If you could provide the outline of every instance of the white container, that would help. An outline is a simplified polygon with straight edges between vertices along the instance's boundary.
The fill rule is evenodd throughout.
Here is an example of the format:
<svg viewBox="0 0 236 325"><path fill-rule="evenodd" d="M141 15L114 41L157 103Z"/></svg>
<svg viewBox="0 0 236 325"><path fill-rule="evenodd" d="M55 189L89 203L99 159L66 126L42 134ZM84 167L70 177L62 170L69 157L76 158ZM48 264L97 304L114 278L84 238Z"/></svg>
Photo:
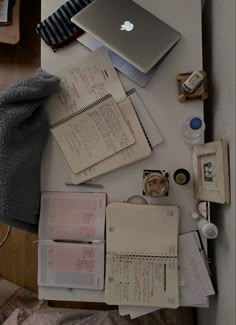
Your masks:
<svg viewBox="0 0 236 325"><path fill-rule="evenodd" d="M204 79L204 76L202 72L198 71L194 71L183 84L183 86L184 90L188 93L192 93L200 86Z"/></svg>
<svg viewBox="0 0 236 325"><path fill-rule="evenodd" d="M202 234L202 235L208 239L215 239L218 235L218 229L215 224L212 223L208 221L202 216L197 213L192 211L191 214L192 218L197 222L197 225Z"/></svg>
<svg viewBox="0 0 236 325"><path fill-rule="evenodd" d="M196 144L200 143L200 141L204 139L205 124L203 120L199 117L189 117L184 123L183 128L183 132L184 138L186 143L191 144Z"/></svg>

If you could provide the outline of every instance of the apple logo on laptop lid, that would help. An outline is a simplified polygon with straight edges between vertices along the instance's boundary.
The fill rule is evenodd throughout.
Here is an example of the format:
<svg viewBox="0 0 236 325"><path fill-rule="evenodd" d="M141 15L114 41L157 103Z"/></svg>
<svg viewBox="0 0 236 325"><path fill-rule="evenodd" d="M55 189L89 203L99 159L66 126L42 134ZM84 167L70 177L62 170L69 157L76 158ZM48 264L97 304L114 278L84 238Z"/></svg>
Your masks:
<svg viewBox="0 0 236 325"><path fill-rule="evenodd" d="M121 26L120 30L123 30L128 31L128 32L133 30L134 26L130 21L124 21L124 22Z"/></svg>

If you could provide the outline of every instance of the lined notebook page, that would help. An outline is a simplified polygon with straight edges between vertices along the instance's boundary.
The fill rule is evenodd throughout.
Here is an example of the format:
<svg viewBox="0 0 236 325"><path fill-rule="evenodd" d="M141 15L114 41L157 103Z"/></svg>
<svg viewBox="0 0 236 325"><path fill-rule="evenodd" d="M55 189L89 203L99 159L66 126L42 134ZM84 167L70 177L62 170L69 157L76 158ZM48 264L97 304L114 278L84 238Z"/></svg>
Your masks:
<svg viewBox="0 0 236 325"><path fill-rule="evenodd" d="M129 128L115 101L111 96L107 96L104 100L98 101L96 105L90 106L79 114L74 116L70 119L50 129L51 130L57 141L65 157L72 172L76 174L85 169L135 143L135 140L130 129Z"/></svg>
<svg viewBox="0 0 236 325"><path fill-rule="evenodd" d="M130 129L135 139L135 143L132 145L94 165L77 174L70 173L71 178L74 184L78 184L103 174L121 167L132 163L145 158L151 155L151 149L146 138L143 130L138 119L131 101L129 97L118 103L119 108L126 121L127 125L130 126Z"/></svg>
<svg viewBox="0 0 236 325"><path fill-rule="evenodd" d="M178 283L177 260L176 258L170 259L146 257L131 257L107 255L106 262L106 272L105 295L105 299L108 304L121 304L147 306L155 306L169 308L178 308Z"/></svg>
<svg viewBox="0 0 236 325"><path fill-rule="evenodd" d="M177 243L179 219L179 208L176 206L145 205L122 203L110 203L106 209L106 222L107 254L109 254L155 256L177 256Z"/></svg>
<svg viewBox="0 0 236 325"><path fill-rule="evenodd" d="M61 287L70 288L76 288L95 289L102 290L104 286L104 243L84 244L61 243L50 241L39 241L38 262L38 285L43 286Z"/></svg>
<svg viewBox="0 0 236 325"><path fill-rule="evenodd" d="M60 79L60 85L56 93L52 96L50 98L47 103L47 111L49 118L50 124L53 124L57 122L71 114L80 110L84 107L109 93L117 100L125 96L125 92L117 74L107 53L104 49L101 48L81 58L78 62L69 65L56 73L56 74Z"/></svg>
<svg viewBox="0 0 236 325"><path fill-rule="evenodd" d="M87 241L92 240L104 240L105 222L106 193L71 193L49 192L44 192L41 197L40 221L39 224L39 238L42 239L83 240Z"/></svg>

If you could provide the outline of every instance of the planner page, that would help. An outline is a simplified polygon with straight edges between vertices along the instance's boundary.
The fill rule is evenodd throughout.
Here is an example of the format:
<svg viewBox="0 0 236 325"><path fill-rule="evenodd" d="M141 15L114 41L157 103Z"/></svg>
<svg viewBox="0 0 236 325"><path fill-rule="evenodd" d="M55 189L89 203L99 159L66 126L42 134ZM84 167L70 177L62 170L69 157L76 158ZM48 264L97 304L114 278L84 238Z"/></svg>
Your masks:
<svg viewBox="0 0 236 325"><path fill-rule="evenodd" d="M49 192L44 192L41 197L41 207L39 227L39 239L71 240L80 241L100 240L104 240L105 224L105 217L106 197L106 193L77 193Z"/></svg>
<svg viewBox="0 0 236 325"><path fill-rule="evenodd" d="M122 203L109 203L106 209L106 224L107 246L107 254L122 255L162 256L177 257L177 244L179 220L179 208L176 206L146 205Z"/></svg>
<svg viewBox="0 0 236 325"><path fill-rule="evenodd" d="M177 260L176 258L170 258L170 259L150 257L133 256L114 256L108 255L106 259L106 272L105 295L105 301L109 304L115 304L148 306L152 306L168 308L177 308L179 304L178 291L178 283Z"/></svg>
<svg viewBox="0 0 236 325"><path fill-rule="evenodd" d="M50 241L39 241L38 260L38 286L44 286L92 289L102 290L104 287L104 243L83 244L81 243L62 243Z"/></svg>

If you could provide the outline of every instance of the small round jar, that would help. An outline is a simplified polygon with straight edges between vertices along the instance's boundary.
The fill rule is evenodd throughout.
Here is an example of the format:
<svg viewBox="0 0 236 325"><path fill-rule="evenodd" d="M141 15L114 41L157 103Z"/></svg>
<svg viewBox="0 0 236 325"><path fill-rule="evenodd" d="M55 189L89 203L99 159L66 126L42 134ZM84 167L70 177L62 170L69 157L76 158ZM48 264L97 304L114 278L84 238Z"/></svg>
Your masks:
<svg viewBox="0 0 236 325"><path fill-rule="evenodd" d="M166 196L168 192L169 184L168 180L166 177L159 173L151 173L144 178L144 193L147 195L154 196L152 197Z"/></svg>
<svg viewBox="0 0 236 325"><path fill-rule="evenodd" d="M186 169L180 168L182 169L177 169L174 174L173 177L175 182L179 185L183 185L187 184L190 180L190 174Z"/></svg>

